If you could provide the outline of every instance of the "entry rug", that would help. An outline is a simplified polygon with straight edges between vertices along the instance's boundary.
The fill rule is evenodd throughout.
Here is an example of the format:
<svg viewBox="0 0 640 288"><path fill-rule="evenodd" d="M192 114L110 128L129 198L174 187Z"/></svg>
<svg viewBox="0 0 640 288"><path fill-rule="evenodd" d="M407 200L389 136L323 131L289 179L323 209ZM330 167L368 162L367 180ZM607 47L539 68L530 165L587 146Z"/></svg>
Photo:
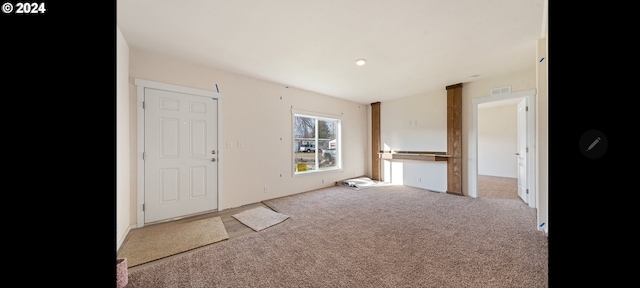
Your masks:
<svg viewBox="0 0 640 288"><path fill-rule="evenodd" d="M259 231L272 226L280 223L289 218L290 216L276 212L270 209L263 207L257 207L257 208L246 210L237 214L231 215L236 219L243 224L249 227L255 231Z"/></svg>
<svg viewBox="0 0 640 288"><path fill-rule="evenodd" d="M228 239L229 237L220 216L190 221L178 220L174 222L170 222L151 225L130 231L129 237L123 245L118 254L117 258L127 258L128 267L132 267L207 245L224 240Z"/></svg>

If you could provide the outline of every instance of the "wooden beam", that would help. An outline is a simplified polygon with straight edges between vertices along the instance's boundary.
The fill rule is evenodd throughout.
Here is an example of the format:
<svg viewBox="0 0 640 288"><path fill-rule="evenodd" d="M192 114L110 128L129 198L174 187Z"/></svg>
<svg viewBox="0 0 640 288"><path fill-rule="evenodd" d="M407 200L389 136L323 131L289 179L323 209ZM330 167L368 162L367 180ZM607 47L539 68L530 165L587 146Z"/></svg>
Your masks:
<svg viewBox="0 0 640 288"><path fill-rule="evenodd" d="M462 188L462 83L451 85L446 87L447 93L447 155L451 156L447 160L447 193L463 195Z"/></svg>
<svg viewBox="0 0 640 288"><path fill-rule="evenodd" d="M371 103L372 139L372 179L380 181L381 179L381 160L378 153L381 151L381 141L380 118L380 102Z"/></svg>

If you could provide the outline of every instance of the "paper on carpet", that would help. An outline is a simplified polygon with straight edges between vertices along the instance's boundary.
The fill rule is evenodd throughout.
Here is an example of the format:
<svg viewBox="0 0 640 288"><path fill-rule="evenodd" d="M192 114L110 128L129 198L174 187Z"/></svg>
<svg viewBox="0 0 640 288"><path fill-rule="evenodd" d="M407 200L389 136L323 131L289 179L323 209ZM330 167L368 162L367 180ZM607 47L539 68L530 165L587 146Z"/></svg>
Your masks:
<svg viewBox="0 0 640 288"><path fill-rule="evenodd" d="M280 213L274 211L270 209L263 207L259 207L248 210L232 215L236 219L243 224L247 226L255 231L259 231L277 224L282 222L290 217L290 216Z"/></svg>
<svg viewBox="0 0 640 288"><path fill-rule="evenodd" d="M357 178L353 178L340 181L336 181L336 186L340 186L350 188L354 190L360 190L366 188L385 185L389 185L389 183L387 183L379 181L375 181L367 177L359 177Z"/></svg>

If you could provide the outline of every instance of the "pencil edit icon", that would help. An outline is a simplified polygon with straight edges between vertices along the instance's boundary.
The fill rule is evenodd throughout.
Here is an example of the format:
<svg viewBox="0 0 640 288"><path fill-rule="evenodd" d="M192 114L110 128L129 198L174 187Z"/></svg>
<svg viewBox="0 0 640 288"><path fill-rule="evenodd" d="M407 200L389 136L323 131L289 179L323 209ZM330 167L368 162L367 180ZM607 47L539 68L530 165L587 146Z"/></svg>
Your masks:
<svg viewBox="0 0 640 288"><path fill-rule="evenodd" d="M595 130L588 130L582 134L578 142L579 146L579 151L586 157L590 159L597 159L602 157L606 152L608 148L608 144L609 140L601 131Z"/></svg>
<svg viewBox="0 0 640 288"><path fill-rule="evenodd" d="M597 137L589 146L586 151L590 151L593 147L595 147L601 139L600 137Z"/></svg>

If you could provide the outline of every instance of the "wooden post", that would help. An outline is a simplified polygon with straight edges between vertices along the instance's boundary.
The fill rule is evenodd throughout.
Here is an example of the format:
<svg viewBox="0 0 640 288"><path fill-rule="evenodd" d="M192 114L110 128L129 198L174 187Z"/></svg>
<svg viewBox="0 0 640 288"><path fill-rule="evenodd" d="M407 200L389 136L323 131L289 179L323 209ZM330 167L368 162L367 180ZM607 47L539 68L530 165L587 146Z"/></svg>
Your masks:
<svg viewBox="0 0 640 288"><path fill-rule="evenodd" d="M372 135L372 179L380 181L381 180L381 160L378 153L381 151L381 146L380 113L380 102L371 103Z"/></svg>
<svg viewBox="0 0 640 288"><path fill-rule="evenodd" d="M449 156L447 163L447 193L463 195L462 188L462 83L451 85L446 87L447 91L447 153Z"/></svg>

